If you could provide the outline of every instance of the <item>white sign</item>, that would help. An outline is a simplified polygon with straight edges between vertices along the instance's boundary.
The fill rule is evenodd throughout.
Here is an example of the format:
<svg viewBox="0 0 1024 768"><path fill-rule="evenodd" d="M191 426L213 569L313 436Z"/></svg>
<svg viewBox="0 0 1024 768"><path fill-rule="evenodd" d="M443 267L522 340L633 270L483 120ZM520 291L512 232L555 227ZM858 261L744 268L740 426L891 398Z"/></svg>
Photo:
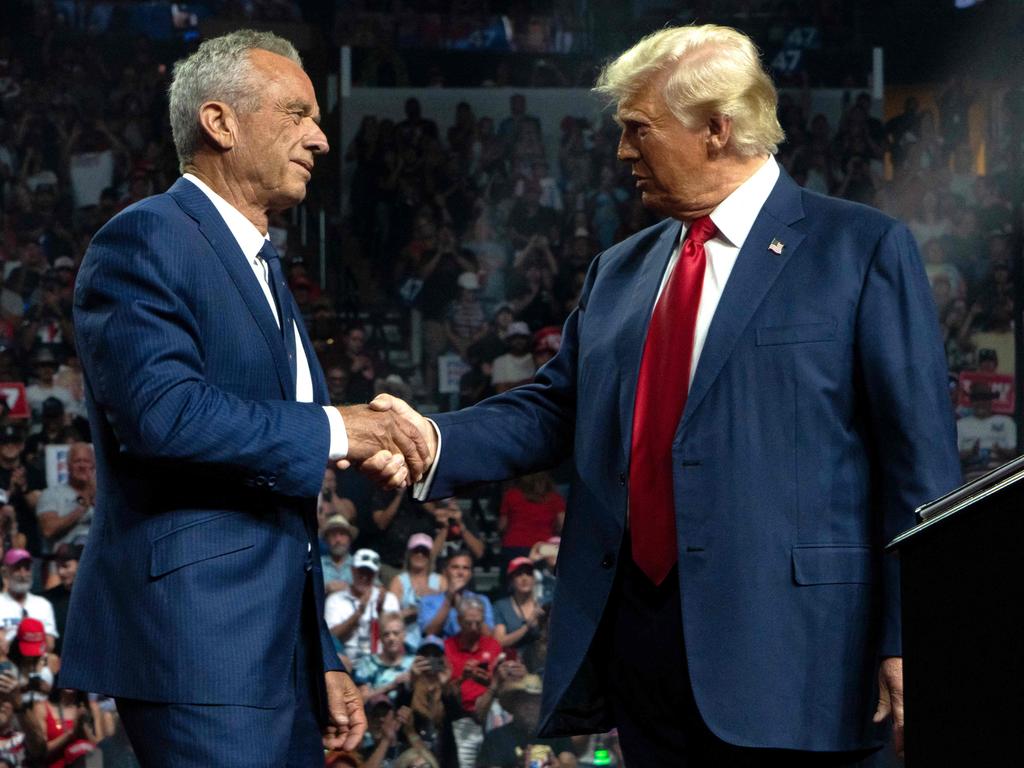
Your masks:
<svg viewBox="0 0 1024 768"><path fill-rule="evenodd" d="M438 357L438 391L442 394L457 394L460 390L460 379L466 372L470 370L470 366L457 354L449 353Z"/></svg>

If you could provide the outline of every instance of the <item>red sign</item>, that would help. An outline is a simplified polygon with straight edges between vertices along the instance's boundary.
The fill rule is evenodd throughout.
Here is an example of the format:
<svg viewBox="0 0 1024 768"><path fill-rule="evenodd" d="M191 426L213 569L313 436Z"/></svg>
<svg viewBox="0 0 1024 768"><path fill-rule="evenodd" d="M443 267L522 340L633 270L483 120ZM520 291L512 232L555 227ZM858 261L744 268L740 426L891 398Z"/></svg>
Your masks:
<svg viewBox="0 0 1024 768"><path fill-rule="evenodd" d="M1014 415L1015 406L1015 390L1014 379L1013 375L971 371L967 371L959 373L959 393L958 404L967 407L971 406L971 392L991 393L992 412L998 414Z"/></svg>
<svg viewBox="0 0 1024 768"><path fill-rule="evenodd" d="M0 393L6 402L9 411L8 418L17 419L27 419L31 416L24 383L18 382L0 382Z"/></svg>

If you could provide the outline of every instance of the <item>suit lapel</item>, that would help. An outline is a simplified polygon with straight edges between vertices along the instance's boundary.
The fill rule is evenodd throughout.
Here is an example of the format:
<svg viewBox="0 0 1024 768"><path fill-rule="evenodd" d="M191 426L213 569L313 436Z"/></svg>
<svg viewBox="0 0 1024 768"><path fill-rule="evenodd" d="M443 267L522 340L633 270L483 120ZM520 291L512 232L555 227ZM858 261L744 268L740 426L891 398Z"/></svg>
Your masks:
<svg viewBox="0 0 1024 768"><path fill-rule="evenodd" d="M620 378L619 397L620 420L624 442L623 447L625 458L629 456L636 391L642 354L654 305L666 267L679 241L682 225L677 221L670 221L649 250L638 252L639 263L636 276L633 280L630 299L626 306L632 309L625 317L620 334L620 345L618 349Z"/></svg>
<svg viewBox="0 0 1024 768"><path fill-rule="evenodd" d="M188 180L180 179L167 191L183 210L198 223L200 231L207 240L235 284L243 301L268 344L281 387L283 399L294 399L295 390L281 332L260 286L236 240L216 209L203 192Z"/></svg>
<svg viewBox="0 0 1024 768"><path fill-rule="evenodd" d="M686 424L714 383L744 330L785 265L802 243L805 235L789 226L804 217L800 189L781 168L780 176L772 192L767 199L741 249L713 317L689 393L681 425ZM781 254L768 249L773 242L784 243Z"/></svg>

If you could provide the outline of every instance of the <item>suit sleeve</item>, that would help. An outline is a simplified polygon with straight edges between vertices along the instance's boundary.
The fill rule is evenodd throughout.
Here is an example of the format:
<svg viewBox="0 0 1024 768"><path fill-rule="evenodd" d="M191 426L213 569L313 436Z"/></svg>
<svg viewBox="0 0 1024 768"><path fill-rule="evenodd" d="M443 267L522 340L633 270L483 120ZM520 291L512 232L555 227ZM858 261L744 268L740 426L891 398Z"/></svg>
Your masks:
<svg viewBox="0 0 1024 768"><path fill-rule="evenodd" d="M476 405L456 412L433 416L441 437L435 475L425 489L415 489L415 498L421 500L442 498L453 495L458 488L472 484L496 481L553 467L570 455L575 437L577 368L580 330L590 293L598 271L600 256L593 261L582 291L579 306L571 312L564 325L561 346L556 356L539 369L533 382L489 398Z"/></svg>
<svg viewBox="0 0 1024 768"><path fill-rule="evenodd" d="M197 236L153 211L135 210L114 219L93 239L75 289L74 316L82 361L100 417L106 419L124 451L140 457L215 465L252 478L272 478L274 491L287 496L312 497L319 491L329 450L330 434L327 416L319 405L281 400L248 401L208 383L204 374L204 343L202 331L188 302L195 281L203 278L189 253L189 242Z"/></svg>
<svg viewBox="0 0 1024 768"><path fill-rule="evenodd" d="M866 277L857 314L857 361L866 399L876 467L880 480L876 506L880 513L878 535L883 545L915 523L914 509L960 485L961 478L954 419L947 388L947 366L930 289L912 236L903 225L895 225L881 237ZM881 655L901 656L900 597L898 561L886 556L882 564L884 610Z"/></svg>

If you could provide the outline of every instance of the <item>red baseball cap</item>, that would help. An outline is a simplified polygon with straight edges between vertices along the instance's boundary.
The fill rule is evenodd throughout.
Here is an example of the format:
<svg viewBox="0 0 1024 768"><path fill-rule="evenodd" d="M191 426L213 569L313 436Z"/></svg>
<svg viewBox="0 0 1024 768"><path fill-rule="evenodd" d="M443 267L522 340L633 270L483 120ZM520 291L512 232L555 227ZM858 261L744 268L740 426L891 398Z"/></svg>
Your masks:
<svg viewBox="0 0 1024 768"><path fill-rule="evenodd" d="M532 573L534 569L534 562L527 557L521 556L512 559L509 563L506 571L507 575L511 575L517 571L522 570L528 570Z"/></svg>
<svg viewBox="0 0 1024 768"><path fill-rule="evenodd" d="M26 617L20 623L18 627L16 637L21 655L28 657L38 657L44 654L46 647L46 637L43 624L37 619Z"/></svg>

